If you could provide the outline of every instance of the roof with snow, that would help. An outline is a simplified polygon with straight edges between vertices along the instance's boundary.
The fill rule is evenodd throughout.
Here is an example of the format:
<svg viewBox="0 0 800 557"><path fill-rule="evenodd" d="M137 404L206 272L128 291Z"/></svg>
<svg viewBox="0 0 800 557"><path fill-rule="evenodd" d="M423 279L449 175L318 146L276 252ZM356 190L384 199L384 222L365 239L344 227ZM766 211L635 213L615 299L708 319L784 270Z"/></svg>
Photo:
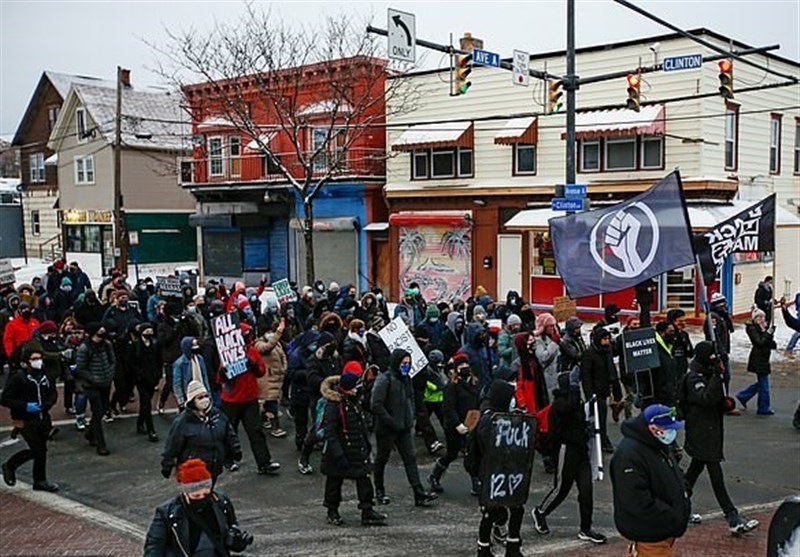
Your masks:
<svg viewBox="0 0 800 557"><path fill-rule="evenodd" d="M106 80L91 76L76 75L60 73L47 70L44 74L59 93L63 100L65 100L72 84L79 84L100 86L111 87L115 86L114 81Z"/></svg>
<svg viewBox="0 0 800 557"><path fill-rule="evenodd" d="M425 124L421 124L409 127L392 145L392 149L398 151L404 151L432 147L468 147L467 142L472 143L472 134L466 132L471 132L473 123L470 121L452 122Z"/></svg>
<svg viewBox="0 0 800 557"><path fill-rule="evenodd" d="M665 116L664 104L642 106L639 112L625 109L614 109L584 112L576 113L576 135L577 139L645 134L650 135L661 134L665 132ZM566 134L562 134L563 139Z"/></svg>

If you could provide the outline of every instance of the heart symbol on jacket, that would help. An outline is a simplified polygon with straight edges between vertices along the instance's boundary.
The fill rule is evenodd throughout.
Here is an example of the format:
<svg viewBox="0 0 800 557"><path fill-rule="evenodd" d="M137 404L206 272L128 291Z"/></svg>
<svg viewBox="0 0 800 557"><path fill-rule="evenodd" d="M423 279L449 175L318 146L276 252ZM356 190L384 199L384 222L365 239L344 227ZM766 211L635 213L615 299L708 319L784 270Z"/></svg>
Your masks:
<svg viewBox="0 0 800 557"><path fill-rule="evenodd" d="M517 487L521 484L524 478L524 474L513 474L508 476L509 495L512 495L515 491Z"/></svg>

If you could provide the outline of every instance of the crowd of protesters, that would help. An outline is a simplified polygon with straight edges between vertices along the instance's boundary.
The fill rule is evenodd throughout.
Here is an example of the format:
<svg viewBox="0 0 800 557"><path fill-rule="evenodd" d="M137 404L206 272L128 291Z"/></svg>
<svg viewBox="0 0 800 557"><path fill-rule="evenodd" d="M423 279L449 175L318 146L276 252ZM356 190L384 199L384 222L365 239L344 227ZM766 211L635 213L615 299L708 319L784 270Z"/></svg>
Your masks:
<svg viewBox="0 0 800 557"><path fill-rule="evenodd" d="M99 456L109 455L114 446L103 426L138 401L136 432L151 442L160 441L151 414L163 413L171 396L179 412L166 435L160 468L165 478L176 472L185 494L159 510L148 537L148 554L169 541L164 518L178 505L189 520L203 510L196 500L230 509L229 524L236 524L230 501L211 492L221 474L238 470L244 457L238 435L239 423L247 434L258 475L276 475L282 466L272 458L268 444L287 437L296 443L299 473L314 474L313 449L324 443L320 470L326 477L324 500L329 524L344 525L339 509L344 479L355 480L363 525L384 524L388 518L374 507L392 503L383 475L394 448L399 453L416 506L428 507L446 490L445 473L464 450L482 411L518 411L536 415L539 426L537 445L546 470L554 475L554 487L531 512L539 535L549 534L546 519L577 484L580 507L579 537L598 544L607 538L592 529L592 482L585 401L597 401L602 452L615 453L608 431L608 409L614 422L624 419L622 449L612 462L618 528L646 555L648 544L681 536L681 519L671 528L645 522L629 528L624 522L648 512L643 492L681 508L675 516L690 518L688 500L671 501L675 488L618 473L620 465L654 466L660 453L668 464L685 450L693 458L687 472L690 486L706 468L732 532L741 533L758 525L738 514L722 484L722 414L737 412L728 396L731 322L723 295L712 297L707 341L693 347L682 310L671 310L654 327L660 365L644 379L626 371L619 332L650 324L649 310L620 322L620 308L610 303L601 320L586 333L581 319L569 317L562 330L552 314L535 310L516 291L497 302L480 286L468 300L425 300L418 284L410 283L392 310L378 287L358 296L356 286L318 283L295 290L296 300L280 303L263 282L257 286L210 281L201 293L188 281L177 296L149 278L130 286L125 275L114 269L100 285L93 285L77 263L56 262L44 277L18 287L3 285L0 324L3 346L0 355L11 370L1 399L29 448L14 455L1 466L5 483L14 485L18 466L33 459L34 490L58 490L46 477L46 442L56 434L47 410L61 403ZM769 356L775 346L769 324L773 316L756 307L746 329L754 347L747 365L759 381L735 395L743 407L757 393L759 414L771 414L768 392ZM235 311L246 343L247 371L230 378L220 360L211 326L214 318ZM486 511L477 554L493 555L487 536L507 547L506 555L520 555L519 518L515 509L507 522ZM402 349L389 350L378 333L393 319L402 319L427 357L428 365L412 374L411 354ZM421 475L416 458L416 436L436 459L431 472ZM683 426L670 412L686 415L686 441L683 449L671 433ZM212 536L191 534L189 544L218 546ZM462 474L474 496L479 494L481 483L476 474ZM784 319L793 319L783 303Z"/></svg>

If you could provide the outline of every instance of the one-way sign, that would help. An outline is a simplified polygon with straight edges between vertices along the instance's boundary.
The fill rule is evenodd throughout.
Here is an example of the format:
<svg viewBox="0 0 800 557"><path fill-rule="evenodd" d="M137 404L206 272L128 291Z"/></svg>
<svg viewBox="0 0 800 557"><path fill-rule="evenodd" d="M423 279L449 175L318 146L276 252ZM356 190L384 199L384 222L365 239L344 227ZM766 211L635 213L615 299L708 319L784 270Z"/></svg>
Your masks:
<svg viewBox="0 0 800 557"><path fill-rule="evenodd" d="M390 59L414 63L416 59L415 15L389 8L387 12L388 46L388 55Z"/></svg>

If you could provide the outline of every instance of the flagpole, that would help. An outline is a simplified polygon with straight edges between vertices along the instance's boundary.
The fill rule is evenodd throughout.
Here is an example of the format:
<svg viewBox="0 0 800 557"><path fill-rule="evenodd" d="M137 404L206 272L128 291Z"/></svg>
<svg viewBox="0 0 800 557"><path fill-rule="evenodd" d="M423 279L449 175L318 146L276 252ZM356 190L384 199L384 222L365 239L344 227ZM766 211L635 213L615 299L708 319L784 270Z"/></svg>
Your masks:
<svg viewBox="0 0 800 557"><path fill-rule="evenodd" d="M770 307L771 311L770 320L771 328L774 333L776 326L776 321L774 300L779 299L776 297L778 284L777 267L777 247L778 243L777 238L777 198L775 201L775 214L773 220L773 243L772 272L774 288L773 289L773 300L770 301Z"/></svg>

